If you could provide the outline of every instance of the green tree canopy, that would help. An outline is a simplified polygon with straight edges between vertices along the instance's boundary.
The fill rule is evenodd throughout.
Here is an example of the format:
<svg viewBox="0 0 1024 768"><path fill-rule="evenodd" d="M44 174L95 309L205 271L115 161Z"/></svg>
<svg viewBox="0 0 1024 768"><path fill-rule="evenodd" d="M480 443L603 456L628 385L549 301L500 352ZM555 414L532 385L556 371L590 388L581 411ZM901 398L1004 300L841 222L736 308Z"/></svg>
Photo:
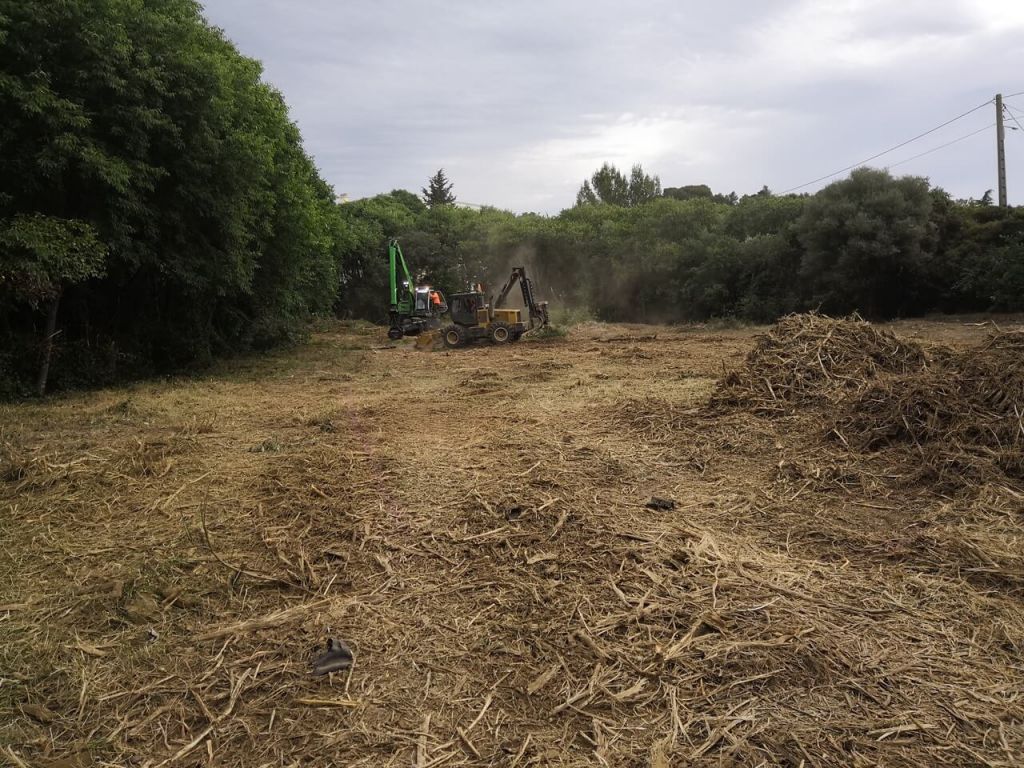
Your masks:
<svg viewBox="0 0 1024 768"><path fill-rule="evenodd" d="M661 196L661 182L657 176L650 176L644 172L641 165L637 164L633 166L628 178L613 165L606 161L589 179L584 181L577 195L576 206L599 204L599 203L627 207L637 206Z"/></svg>
<svg viewBox="0 0 1024 768"><path fill-rule="evenodd" d="M65 287L102 274L105 268L104 260L107 250L92 227L85 222L63 219L37 214L20 214L0 223L0 290L6 290L13 297L34 306L58 298Z"/></svg>
<svg viewBox="0 0 1024 768"><path fill-rule="evenodd" d="M796 229L805 251L800 273L807 283L814 301L830 312L860 311L871 317L891 317L911 304L920 288L932 239L930 220L932 201L927 180L919 177L893 178L887 171L861 168L852 172L849 178L829 185L807 201Z"/></svg>
<svg viewBox="0 0 1024 768"><path fill-rule="evenodd" d="M431 208L438 206L451 205L457 200L452 191L453 183L448 180L442 167L428 180L428 186L421 190L424 203Z"/></svg>
<svg viewBox="0 0 1024 768"><path fill-rule="evenodd" d="M263 82L260 63L240 55L219 31L205 23L194 0L154 0L142 3L113 0L0 0L0 225L3 229L5 282L53 292L58 284L66 288L58 319L63 329L54 375L101 381L126 369L142 373L200 363L211 357L295 338L311 313L329 310L338 284L341 220L330 191L307 156L280 94ZM37 320L9 302L0 304L0 330L4 343L15 347L31 333ZM102 273L103 280L79 279ZM76 365L60 364L78 355Z"/></svg>
<svg viewBox="0 0 1024 768"><path fill-rule="evenodd" d="M685 200L697 198L707 198L717 202L731 205L736 203L738 198L735 192L732 192L727 195L713 193L710 187L704 184L665 188L663 194L667 197L671 197L680 200Z"/></svg>

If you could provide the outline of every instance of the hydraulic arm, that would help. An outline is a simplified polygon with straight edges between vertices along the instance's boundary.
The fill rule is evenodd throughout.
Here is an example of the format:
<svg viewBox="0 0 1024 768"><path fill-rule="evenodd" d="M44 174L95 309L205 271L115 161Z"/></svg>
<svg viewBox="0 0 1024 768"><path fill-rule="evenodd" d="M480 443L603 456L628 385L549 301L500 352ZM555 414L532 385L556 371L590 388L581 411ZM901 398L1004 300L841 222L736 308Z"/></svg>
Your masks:
<svg viewBox="0 0 1024 768"><path fill-rule="evenodd" d="M496 308L501 308L517 281L520 286L525 307L528 311L530 320L529 326L531 330L535 327L545 327L548 323L548 313L547 302L537 302L535 298L532 281L527 275L524 267L514 267L508 280L502 289L493 305Z"/></svg>
<svg viewBox="0 0 1024 768"><path fill-rule="evenodd" d="M410 314L412 309L415 296L412 278L399 245L397 239L390 239L388 247L390 274L390 308L392 313L397 312L401 314ZM399 292L398 279L398 270L400 266L404 279L401 293Z"/></svg>

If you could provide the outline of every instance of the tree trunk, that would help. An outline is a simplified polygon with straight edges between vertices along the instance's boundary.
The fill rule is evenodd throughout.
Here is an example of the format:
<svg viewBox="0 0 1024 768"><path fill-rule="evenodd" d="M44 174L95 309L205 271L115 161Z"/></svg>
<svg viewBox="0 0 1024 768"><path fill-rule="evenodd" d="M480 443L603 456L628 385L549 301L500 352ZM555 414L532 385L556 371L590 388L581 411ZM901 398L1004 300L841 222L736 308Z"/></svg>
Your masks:
<svg viewBox="0 0 1024 768"><path fill-rule="evenodd" d="M44 396L48 379L49 369L53 346L53 342L56 332L57 320L61 294L59 293L51 300L47 314L47 319L40 366L37 382L37 393L39 397Z"/></svg>

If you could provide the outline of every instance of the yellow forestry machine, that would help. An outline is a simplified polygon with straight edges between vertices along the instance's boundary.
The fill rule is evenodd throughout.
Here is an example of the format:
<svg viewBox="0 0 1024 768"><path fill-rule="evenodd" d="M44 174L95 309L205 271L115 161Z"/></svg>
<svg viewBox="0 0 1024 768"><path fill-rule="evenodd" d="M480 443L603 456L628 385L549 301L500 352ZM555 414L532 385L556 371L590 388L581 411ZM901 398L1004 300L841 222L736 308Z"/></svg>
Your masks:
<svg viewBox="0 0 1024 768"><path fill-rule="evenodd" d="M487 339L496 344L504 344L517 341L527 332L547 326L549 321L548 302L536 302L533 285L524 267L514 267L508 280L493 303L486 298L481 287L477 284L472 291L451 295L448 307L452 323L442 330L442 340L447 348L456 348L481 339ZM523 323L522 310L505 308L504 304L516 282L520 285L524 305L528 314L528 323Z"/></svg>
<svg viewBox="0 0 1024 768"><path fill-rule="evenodd" d="M473 341L487 339L497 345L516 341L528 332L549 325L548 303L536 301L533 285L524 267L515 267L495 301L489 301L478 284L470 291L451 295L449 304L441 291L426 285L416 285L396 239L391 239L388 243L390 296L388 337L394 341L412 335L425 346L437 337L431 332L440 327L442 314L448 314L452 322L440 332L444 345L450 348L461 347ZM518 281L529 321L523 323L522 310L505 308L504 303Z"/></svg>

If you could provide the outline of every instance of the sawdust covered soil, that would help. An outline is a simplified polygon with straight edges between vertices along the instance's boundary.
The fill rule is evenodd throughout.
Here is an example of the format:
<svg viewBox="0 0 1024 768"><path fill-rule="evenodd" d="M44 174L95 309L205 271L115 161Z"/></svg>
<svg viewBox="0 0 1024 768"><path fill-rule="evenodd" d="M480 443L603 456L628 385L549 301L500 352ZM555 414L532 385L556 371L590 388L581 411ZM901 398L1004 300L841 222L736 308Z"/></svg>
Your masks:
<svg viewBox="0 0 1024 768"><path fill-rule="evenodd" d="M583 325L564 338L446 352L417 351L412 343L389 344L375 328L340 325L296 351L226 366L207 379L153 384L2 408L0 442L0 756L13 765L365 765L369 766L1016 765L1024 762L1022 488L1011 459L1019 443L1006 416L1022 406L1010 385L998 385L1016 351L1014 336L993 342L992 329L953 320L877 327L804 315L767 330ZM308 672L330 636L345 641L355 659L350 668L321 677ZM953 392L976 393L954 407L929 376L947 360L958 360ZM946 457L925 473L920 457L933 448ZM675 501L672 509L647 509L651 496Z"/></svg>

